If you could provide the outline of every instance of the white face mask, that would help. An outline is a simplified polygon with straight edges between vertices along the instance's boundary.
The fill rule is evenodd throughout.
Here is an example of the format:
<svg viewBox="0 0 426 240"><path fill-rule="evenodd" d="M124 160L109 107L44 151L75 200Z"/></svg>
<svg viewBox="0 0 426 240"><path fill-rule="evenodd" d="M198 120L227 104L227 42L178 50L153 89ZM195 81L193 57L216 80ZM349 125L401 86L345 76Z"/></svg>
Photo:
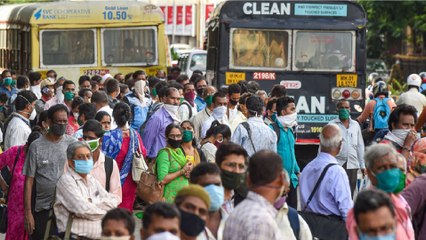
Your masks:
<svg viewBox="0 0 426 240"><path fill-rule="evenodd" d="M109 237L105 236L103 236L99 239L104 240L130 240L131 236L107 236Z"/></svg>
<svg viewBox="0 0 426 240"><path fill-rule="evenodd" d="M37 114L35 109L34 107L29 118L29 120L34 120L36 118Z"/></svg>
<svg viewBox="0 0 426 240"><path fill-rule="evenodd" d="M146 84L144 80L140 80L136 82L135 81L134 89L136 92L137 93L143 96L145 93L145 88Z"/></svg>
<svg viewBox="0 0 426 240"><path fill-rule="evenodd" d="M172 234L171 233L166 231L166 232L157 233L153 235L152 235L148 238L145 240L179 240L180 238Z"/></svg>
<svg viewBox="0 0 426 240"><path fill-rule="evenodd" d="M227 111L227 107L225 106L220 106L213 109L213 116L216 120L220 119L224 119L223 118L225 115Z"/></svg>
<svg viewBox="0 0 426 240"><path fill-rule="evenodd" d="M79 114L78 112L73 112L73 115L76 121L78 120Z"/></svg>
<svg viewBox="0 0 426 240"><path fill-rule="evenodd" d="M178 116L178 110L179 106L177 105L168 104L164 104L163 106L165 109L170 115L174 121L179 122L180 122L180 118Z"/></svg>
<svg viewBox="0 0 426 240"><path fill-rule="evenodd" d="M282 116L278 116L277 119L284 127L292 127L297 125L297 113L295 113L291 114Z"/></svg>

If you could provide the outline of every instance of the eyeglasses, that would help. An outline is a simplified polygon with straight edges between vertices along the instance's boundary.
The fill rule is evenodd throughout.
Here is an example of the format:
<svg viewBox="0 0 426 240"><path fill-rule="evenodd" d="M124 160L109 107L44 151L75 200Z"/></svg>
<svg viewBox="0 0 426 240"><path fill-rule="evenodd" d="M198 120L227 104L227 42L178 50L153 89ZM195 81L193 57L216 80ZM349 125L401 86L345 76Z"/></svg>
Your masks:
<svg viewBox="0 0 426 240"><path fill-rule="evenodd" d="M247 168L248 167L244 164L238 164L234 162L228 162L224 163L224 165L225 166L233 170L241 170L245 171Z"/></svg>

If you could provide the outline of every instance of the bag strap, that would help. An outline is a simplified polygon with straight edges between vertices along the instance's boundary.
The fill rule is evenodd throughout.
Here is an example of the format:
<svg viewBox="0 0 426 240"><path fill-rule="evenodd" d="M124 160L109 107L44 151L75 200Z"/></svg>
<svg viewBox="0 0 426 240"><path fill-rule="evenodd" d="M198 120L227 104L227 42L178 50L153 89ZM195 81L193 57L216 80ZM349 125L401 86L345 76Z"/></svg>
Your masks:
<svg viewBox="0 0 426 240"><path fill-rule="evenodd" d="M300 224L298 212L293 208L289 206L288 209L288 218L296 240L299 240Z"/></svg>
<svg viewBox="0 0 426 240"><path fill-rule="evenodd" d="M185 102L183 102L179 105L182 106L183 105L187 106L187 107L189 111L189 119L192 117L193 113L192 112L192 108L189 103Z"/></svg>
<svg viewBox="0 0 426 240"><path fill-rule="evenodd" d="M106 177L105 188L108 193L110 189L110 181L113 169L113 159L106 156L105 155L105 160L104 165Z"/></svg>
<svg viewBox="0 0 426 240"><path fill-rule="evenodd" d="M71 240L71 230L73 221L73 217L71 213L70 213L68 217L66 228L65 237L64 235L64 240Z"/></svg>
<svg viewBox="0 0 426 240"><path fill-rule="evenodd" d="M321 174L314 187L314 188L311 193L308 199L305 207L302 212L305 212L314 195L318 189L325 176L326 173L331 166L336 165L335 163L328 163L330 164L326 165Z"/></svg>
<svg viewBox="0 0 426 240"><path fill-rule="evenodd" d="M281 141L280 140L280 129L277 123L273 122L271 125L277 136L277 142Z"/></svg>
<svg viewBox="0 0 426 240"><path fill-rule="evenodd" d="M243 127L247 130L249 139L253 148L254 152L256 152L256 150L252 139L250 126L249 126L248 122L243 122L241 123Z"/></svg>
<svg viewBox="0 0 426 240"><path fill-rule="evenodd" d="M12 184L15 168L20 155L21 151L24 146L20 146L19 148L18 146L17 154L15 158L14 163L11 174L10 182L9 187L9 189L11 184ZM7 205L9 195L8 193L5 200L7 202L5 202Z"/></svg>

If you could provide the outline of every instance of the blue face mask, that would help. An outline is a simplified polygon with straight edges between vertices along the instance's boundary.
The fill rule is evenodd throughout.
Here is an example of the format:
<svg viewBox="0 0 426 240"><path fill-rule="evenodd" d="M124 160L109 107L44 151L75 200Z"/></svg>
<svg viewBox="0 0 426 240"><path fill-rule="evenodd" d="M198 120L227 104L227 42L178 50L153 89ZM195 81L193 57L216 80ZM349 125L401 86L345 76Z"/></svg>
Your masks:
<svg viewBox="0 0 426 240"><path fill-rule="evenodd" d="M359 240L394 240L396 239L396 235L395 233L391 233L386 235L376 236L369 236L360 232L359 233Z"/></svg>
<svg viewBox="0 0 426 240"><path fill-rule="evenodd" d="M375 176L377 180L377 188L378 188L388 193L390 193L394 192L397 188L399 186L402 172L399 168L392 168L379 173L375 175Z"/></svg>
<svg viewBox="0 0 426 240"><path fill-rule="evenodd" d="M90 160L74 160L75 170L78 173L85 174L89 174L92 169L94 164L93 159L88 159Z"/></svg>
<svg viewBox="0 0 426 240"><path fill-rule="evenodd" d="M212 184L209 185L204 187L204 189L208 192L210 199L210 206L209 211L212 212L218 211L219 209L222 205L224 201L224 190L223 186L219 186Z"/></svg>

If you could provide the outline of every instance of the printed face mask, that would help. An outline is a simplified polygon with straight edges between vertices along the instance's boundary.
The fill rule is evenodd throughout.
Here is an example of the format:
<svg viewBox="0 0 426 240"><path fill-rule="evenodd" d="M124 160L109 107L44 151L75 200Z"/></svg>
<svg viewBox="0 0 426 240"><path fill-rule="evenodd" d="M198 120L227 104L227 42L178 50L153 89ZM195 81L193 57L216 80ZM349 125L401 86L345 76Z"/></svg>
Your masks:
<svg viewBox="0 0 426 240"><path fill-rule="evenodd" d="M85 142L89 145L91 152L93 152L97 150L100 144L99 143L100 138L92 140L88 140Z"/></svg>

